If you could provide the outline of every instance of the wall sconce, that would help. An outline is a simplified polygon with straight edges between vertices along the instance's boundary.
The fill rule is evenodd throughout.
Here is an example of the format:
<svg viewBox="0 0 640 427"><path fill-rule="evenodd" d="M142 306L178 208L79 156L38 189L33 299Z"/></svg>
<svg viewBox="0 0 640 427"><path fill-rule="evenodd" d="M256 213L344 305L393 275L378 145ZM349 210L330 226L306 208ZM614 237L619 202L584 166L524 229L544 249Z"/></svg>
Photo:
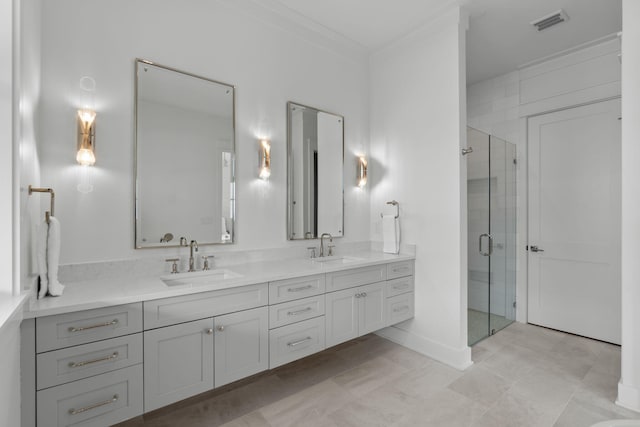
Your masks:
<svg viewBox="0 0 640 427"><path fill-rule="evenodd" d="M357 159L357 165L356 169L357 175L357 186L361 188L365 187L367 182L367 159L363 156L359 156Z"/></svg>
<svg viewBox="0 0 640 427"><path fill-rule="evenodd" d="M96 161L95 154L95 122L96 114L93 110L83 109L78 111L77 118L78 128L77 151L76 159L79 164L85 166L90 166L94 165Z"/></svg>
<svg viewBox="0 0 640 427"><path fill-rule="evenodd" d="M265 139L260 139L259 160L259 177L264 180L267 180L270 176L271 172L270 161L270 150L271 148L270 141Z"/></svg>

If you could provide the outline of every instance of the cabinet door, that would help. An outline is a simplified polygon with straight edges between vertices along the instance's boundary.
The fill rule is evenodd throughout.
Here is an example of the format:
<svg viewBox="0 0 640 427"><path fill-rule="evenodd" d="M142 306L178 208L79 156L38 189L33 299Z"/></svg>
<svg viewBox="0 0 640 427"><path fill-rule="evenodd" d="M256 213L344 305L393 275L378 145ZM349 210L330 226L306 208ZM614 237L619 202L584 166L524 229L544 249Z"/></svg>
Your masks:
<svg viewBox="0 0 640 427"><path fill-rule="evenodd" d="M387 326L386 321L386 309L385 311L386 296L385 292L386 286L386 282L381 282L357 288L356 295L358 302L358 335L364 335L383 328Z"/></svg>
<svg viewBox="0 0 640 427"><path fill-rule="evenodd" d="M262 307L254 309L238 312L214 318L215 332L215 386L218 387L265 370L269 368L268 353L269 349L268 338L268 307Z"/></svg>
<svg viewBox="0 0 640 427"><path fill-rule="evenodd" d="M213 388L214 382L213 361L214 351L213 319L209 318L144 332L144 353L145 413Z"/></svg>
<svg viewBox="0 0 640 427"><path fill-rule="evenodd" d="M355 297L357 289L348 289L326 294L326 346L330 347L354 338L358 336L358 328L357 301Z"/></svg>

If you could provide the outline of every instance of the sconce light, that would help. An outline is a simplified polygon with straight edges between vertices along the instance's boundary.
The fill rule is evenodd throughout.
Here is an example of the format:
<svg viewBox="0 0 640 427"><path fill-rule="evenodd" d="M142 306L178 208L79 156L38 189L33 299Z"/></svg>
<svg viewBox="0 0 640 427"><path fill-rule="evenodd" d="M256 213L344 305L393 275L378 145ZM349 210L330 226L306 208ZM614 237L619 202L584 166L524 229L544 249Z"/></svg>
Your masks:
<svg viewBox="0 0 640 427"><path fill-rule="evenodd" d="M357 165L356 169L357 175L357 186L361 188L365 187L367 182L367 161L365 157L361 156L357 158Z"/></svg>
<svg viewBox="0 0 640 427"><path fill-rule="evenodd" d="M265 139L260 139L259 160L259 177L264 180L267 180L270 176L271 172L270 163L270 150L271 148L270 141Z"/></svg>
<svg viewBox="0 0 640 427"><path fill-rule="evenodd" d="M78 129L77 152L76 159L79 164L85 166L89 166L94 165L96 161L95 154L95 122L96 114L93 110L84 109L78 111L77 117Z"/></svg>

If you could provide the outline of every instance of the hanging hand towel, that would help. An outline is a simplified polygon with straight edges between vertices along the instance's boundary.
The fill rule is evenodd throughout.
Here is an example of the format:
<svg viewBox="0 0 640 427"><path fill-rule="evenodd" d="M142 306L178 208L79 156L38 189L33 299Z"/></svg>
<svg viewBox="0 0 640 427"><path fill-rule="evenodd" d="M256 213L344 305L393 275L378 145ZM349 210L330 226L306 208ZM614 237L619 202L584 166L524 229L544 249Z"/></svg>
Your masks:
<svg viewBox="0 0 640 427"><path fill-rule="evenodd" d="M58 273L61 241L60 224L56 217L50 217L47 257L48 283L48 291L51 296L61 296L65 286L58 281Z"/></svg>
<svg viewBox="0 0 640 427"><path fill-rule="evenodd" d="M38 269L40 278L39 282L38 299L42 298L47 295L48 287L47 251L47 245L49 228L49 224L45 221L38 227L37 234L36 256Z"/></svg>
<svg viewBox="0 0 640 427"><path fill-rule="evenodd" d="M40 287L38 293L38 298L42 298L48 294L52 296L59 296L63 293L64 286L58 282L58 273L60 249L60 223L56 218L50 217L49 225L45 222L39 227L37 235L37 262L40 275Z"/></svg>
<svg viewBox="0 0 640 427"><path fill-rule="evenodd" d="M400 247L400 231L399 220L393 215L383 215L382 221L383 223L383 252L385 253L398 254Z"/></svg>

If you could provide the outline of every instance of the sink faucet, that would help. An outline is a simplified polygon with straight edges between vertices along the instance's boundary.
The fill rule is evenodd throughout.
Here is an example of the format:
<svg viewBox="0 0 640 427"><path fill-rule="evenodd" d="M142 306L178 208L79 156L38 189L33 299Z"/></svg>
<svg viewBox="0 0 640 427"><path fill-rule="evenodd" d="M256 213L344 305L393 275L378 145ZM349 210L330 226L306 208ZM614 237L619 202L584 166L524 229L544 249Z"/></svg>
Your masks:
<svg viewBox="0 0 640 427"><path fill-rule="evenodd" d="M195 270L195 261L193 253L198 251L198 244L196 240L191 240L190 245L190 249L189 268L188 272L194 272Z"/></svg>
<svg viewBox="0 0 640 427"><path fill-rule="evenodd" d="M323 233L320 238L320 250L319 257L324 257L324 240L325 236L329 237L329 241L332 242L332 237L330 233Z"/></svg>
<svg viewBox="0 0 640 427"><path fill-rule="evenodd" d="M190 251L189 266L188 272L192 272L196 271L195 268L194 249L196 253L197 251L198 253L198 244L196 240L191 240L190 244L188 245L187 244L187 240L185 237L181 237L180 240L180 246L189 246L190 247Z"/></svg>

